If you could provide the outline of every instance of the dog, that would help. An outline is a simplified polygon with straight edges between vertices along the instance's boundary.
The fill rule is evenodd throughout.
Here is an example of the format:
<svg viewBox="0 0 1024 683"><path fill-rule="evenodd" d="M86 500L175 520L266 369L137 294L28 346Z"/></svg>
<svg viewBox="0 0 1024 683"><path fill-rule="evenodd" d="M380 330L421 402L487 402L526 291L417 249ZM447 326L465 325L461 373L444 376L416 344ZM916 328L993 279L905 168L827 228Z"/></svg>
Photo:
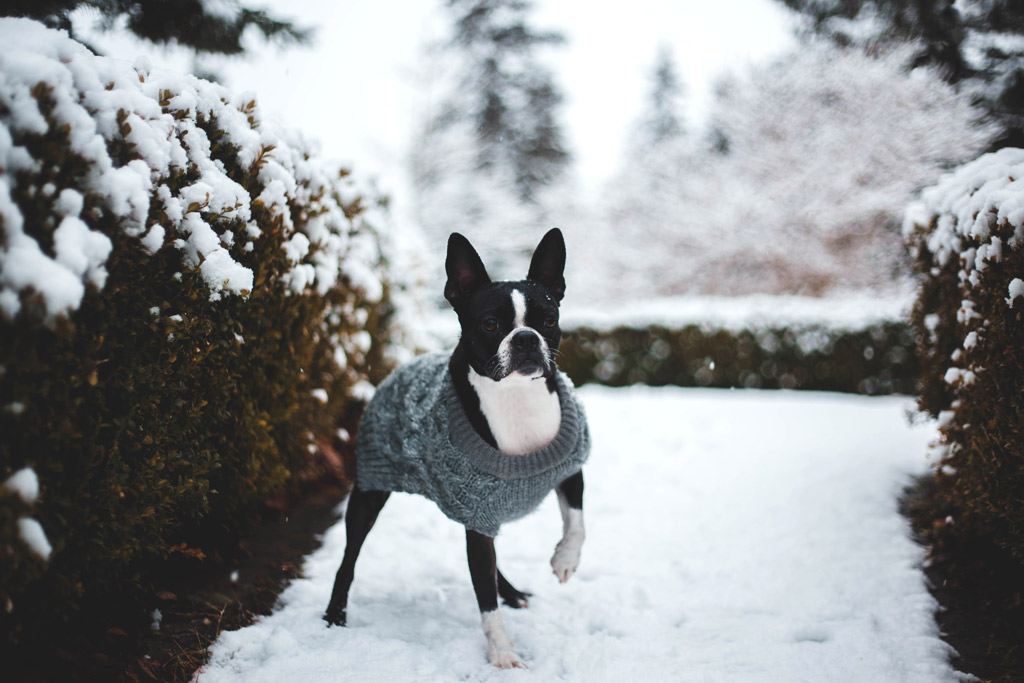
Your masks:
<svg viewBox="0 0 1024 683"><path fill-rule="evenodd" d="M498 596L511 608L526 607L529 594L515 588L498 570L493 540L502 524L531 512L552 489L556 490L563 521L563 536L550 560L554 575L563 584L577 571L584 537L582 465L589 453L590 439L585 415L567 379L557 370L556 357L560 342L559 307L565 292L565 242L557 227L545 235L536 248L525 280L492 282L477 252L465 237L453 232L447 246L445 297L457 314L462 332L453 353L422 356L396 370L381 384L361 420L356 449L355 482L346 513L347 544L324 618L331 625L346 625L348 596L360 548L392 491L421 494L433 500L447 516L465 526L468 562L491 664L500 668L524 668L504 627L498 608Z"/></svg>

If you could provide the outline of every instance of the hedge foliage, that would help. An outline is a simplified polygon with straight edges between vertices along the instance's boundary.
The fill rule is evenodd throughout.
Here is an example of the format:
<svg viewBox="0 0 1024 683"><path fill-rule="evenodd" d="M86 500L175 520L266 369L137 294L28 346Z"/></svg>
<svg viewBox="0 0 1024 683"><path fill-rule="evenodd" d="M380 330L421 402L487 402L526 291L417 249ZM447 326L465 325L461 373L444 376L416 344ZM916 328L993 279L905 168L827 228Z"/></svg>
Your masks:
<svg viewBox="0 0 1024 683"><path fill-rule="evenodd" d="M904 230L914 255L920 288L912 319L920 340L919 354L922 367L921 409L941 419L942 461L937 473L939 498L952 512L950 518L959 533L989 538L1010 552L1024 568L1024 280L1024 150L1005 149L965 165L923 194L922 202L908 211ZM1019 606L1022 584L1017 583L1016 593Z"/></svg>
<svg viewBox="0 0 1024 683"><path fill-rule="evenodd" d="M560 346L559 365L578 385L593 382L615 386L641 383L654 386L721 387L822 390L868 394L914 393L918 368L914 351L915 340L908 326L901 322L875 323L858 330L832 329L826 325L800 326L777 326L739 330L692 324L676 328L657 325L645 328L621 326L608 330L584 327L569 330Z"/></svg>
<svg viewBox="0 0 1024 683"><path fill-rule="evenodd" d="M102 595L147 587L144 567L173 555L201 556L217 549L198 545L214 529L237 529L257 502L311 469L319 446L335 437L338 420L357 413L362 387L382 377L391 311L384 240L373 225L382 218L377 203L367 200L346 173L326 173L306 143L261 121L257 103L207 82L95 56L65 36L24 20L1 20L0 30L0 185L0 482L25 467L36 472L41 490L35 502L0 488L0 622L9 643L36 636ZM53 549L47 561L31 550L19 528L23 519L37 519ZM68 291L48 289L58 278L25 271L28 256L62 277ZM76 276L80 282L80 301L74 302Z"/></svg>

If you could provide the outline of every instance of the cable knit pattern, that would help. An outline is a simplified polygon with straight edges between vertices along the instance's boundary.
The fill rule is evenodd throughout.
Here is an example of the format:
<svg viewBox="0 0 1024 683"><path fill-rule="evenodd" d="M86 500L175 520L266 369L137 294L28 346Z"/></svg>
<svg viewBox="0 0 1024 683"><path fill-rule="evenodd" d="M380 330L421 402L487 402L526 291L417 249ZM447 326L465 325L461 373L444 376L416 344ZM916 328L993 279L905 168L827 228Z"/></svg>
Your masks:
<svg viewBox="0 0 1024 683"><path fill-rule="evenodd" d="M508 455L487 444L473 429L459 401L448 368L449 357L440 353L420 357L397 370L381 384L362 419L357 444L357 486L362 490L399 491L420 494L434 501L449 518L487 536L496 536L502 524L530 513L555 486L580 470L590 451L590 438L584 412L561 373L556 378L562 413L560 429L551 445L527 455Z"/></svg>

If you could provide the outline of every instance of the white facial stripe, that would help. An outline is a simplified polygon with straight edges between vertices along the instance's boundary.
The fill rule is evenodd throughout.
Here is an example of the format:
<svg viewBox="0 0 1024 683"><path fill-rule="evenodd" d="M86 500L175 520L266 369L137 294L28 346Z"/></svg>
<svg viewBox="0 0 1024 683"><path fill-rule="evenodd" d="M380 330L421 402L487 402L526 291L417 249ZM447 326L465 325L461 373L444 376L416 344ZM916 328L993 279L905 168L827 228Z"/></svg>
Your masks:
<svg viewBox="0 0 1024 683"><path fill-rule="evenodd" d="M515 316L514 327L519 328L526 326L526 299L523 293L518 290L512 290L511 297Z"/></svg>
<svg viewBox="0 0 1024 683"><path fill-rule="evenodd" d="M527 310L527 299L523 291L514 288L510 294L514 314L513 327L500 343L496 354L499 361L500 376L503 377L511 371L511 367L513 351L512 339L525 330L533 333L537 338L540 351L544 359L548 359L548 344L541 333L529 327L526 320Z"/></svg>

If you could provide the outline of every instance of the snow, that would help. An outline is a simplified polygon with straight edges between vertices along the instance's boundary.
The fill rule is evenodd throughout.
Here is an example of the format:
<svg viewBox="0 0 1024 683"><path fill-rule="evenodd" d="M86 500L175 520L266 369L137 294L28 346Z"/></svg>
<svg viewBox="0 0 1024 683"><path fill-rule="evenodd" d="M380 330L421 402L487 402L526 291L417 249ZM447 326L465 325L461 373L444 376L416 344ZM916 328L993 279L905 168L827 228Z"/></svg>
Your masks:
<svg viewBox="0 0 1024 683"><path fill-rule="evenodd" d="M84 285L75 274L60 263L44 254L35 240L21 232L18 224L9 220L5 225L10 227L6 249L0 252L0 292L3 296L3 311L9 317L13 317L21 307L17 292L31 288L42 296L49 317L78 307L84 294Z"/></svg>
<svg viewBox="0 0 1024 683"><path fill-rule="evenodd" d="M999 261L1002 251L1002 241L992 236L992 227L1003 223L1014 230L1006 246L1016 248L1024 238L1024 149L1005 148L996 152L983 155L974 161L961 166L924 191L920 201L908 208L904 222L904 233L908 238L917 229L935 221L935 229L928 235L926 245L939 265L966 252L966 237L981 242L973 257L964 261L960 276L961 281L969 281L973 270L983 270L986 261Z"/></svg>
<svg viewBox="0 0 1024 683"><path fill-rule="evenodd" d="M104 264L113 247L109 238L101 233L92 231L83 221L76 217L68 216L60 223L53 236L56 261L79 277L101 289L105 284L107 273Z"/></svg>
<svg viewBox="0 0 1024 683"><path fill-rule="evenodd" d="M39 484L38 477L32 468L23 468L12 475L3 483L2 488L19 495L25 502L31 504L37 500L39 493Z"/></svg>
<svg viewBox="0 0 1024 683"><path fill-rule="evenodd" d="M1008 287L1008 291L1009 295L1006 301L1008 305L1012 306L1014 300L1018 297L1024 296L1024 280L1015 277L1010 283Z"/></svg>
<svg viewBox="0 0 1024 683"><path fill-rule="evenodd" d="M166 232L162 226L158 225L153 225L145 236L139 240L150 254L156 253L163 245Z"/></svg>
<svg viewBox="0 0 1024 683"><path fill-rule="evenodd" d="M253 271L235 262L228 251L218 247L207 253L200 267L201 273L212 291L211 300L225 289L237 294L247 295L251 291L253 284Z"/></svg>
<svg viewBox="0 0 1024 683"><path fill-rule="evenodd" d="M47 560L50 556L52 552L52 547L49 542L41 525L37 520L30 518L22 518L17 521L20 538L29 546L30 550L42 559Z"/></svg>
<svg viewBox="0 0 1024 683"><path fill-rule="evenodd" d="M852 331L907 318L912 301L910 296L893 295L881 296L868 292L849 292L840 297L812 297L792 295L709 296L690 296L650 298L600 308L592 307L568 310L563 318L563 326L609 330L619 326L643 328L654 325L677 329L691 325L734 331L770 329L789 327L824 326L835 331Z"/></svg>
<svg viewBox="0 0 1024 683"><path fill-rule="evenodd" d="M973 383L976 378L976 374L974 372L955 367L951 367L946 370L943 377L946 383L952 386L960 383L966 385Z"/></svg>
<svg viewBox="0 0 1024 683"><path fill-rule="evenodd" d="M394 494L363 549L351 596L348 628L328 628L321 619L344 547L344 524L336 524L304 565L304 576L285 589L275 613L244 629L221 634L197 683L360 680L415 681L660 681L790 683L794 681L938 683L957 680L934 621L935 606L920 568L924 551L910 540L907 521L897 513L897 499L910 477L927 471L926 448L936 434L934 424L908 424L906 399L777 392L585 387L580 393L590 418L594 449L586 469L585 517L588 533L578 574L560 586L547 563L563 527L554 495L535 514L505 527L497 542L499 562L512 583L534 594L528 610L502 609L505 624L529 670L509 672L491 668L467 569L463 531L423 498Z"/></svg>

